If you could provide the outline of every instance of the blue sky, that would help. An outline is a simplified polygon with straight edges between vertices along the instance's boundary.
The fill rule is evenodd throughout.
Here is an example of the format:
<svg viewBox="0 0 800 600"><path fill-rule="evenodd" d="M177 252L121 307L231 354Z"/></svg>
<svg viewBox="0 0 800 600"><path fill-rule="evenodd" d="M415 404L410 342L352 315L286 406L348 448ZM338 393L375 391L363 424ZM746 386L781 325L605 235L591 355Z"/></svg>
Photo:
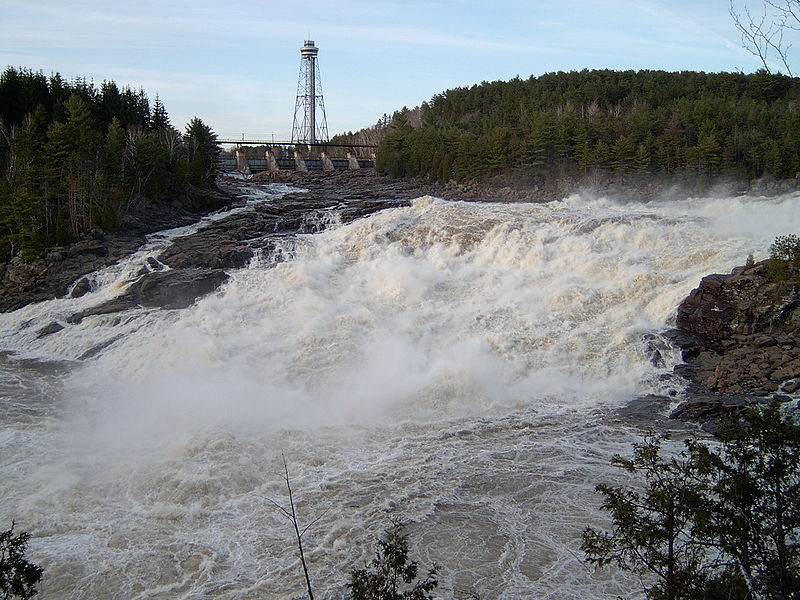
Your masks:
<svg viewBox="0 0 800 600"><path fill-rule="evenodd" d="M312 38L320 49L319 62L330 135L371 125L384 113L416 105L449 88L488 81L587 68L728 71L754 72L761 64L742 47L729 13L729 0L579 0L547 1L407 0L401 1L363 0L225 0L131 0L0 0L0 66L22 66L71 78L83 75L99 84L104 78L145 90L151 98L159 94L176 126L181 130L192 116L199 116L222 137L290 137L303 39Z"/></svg>

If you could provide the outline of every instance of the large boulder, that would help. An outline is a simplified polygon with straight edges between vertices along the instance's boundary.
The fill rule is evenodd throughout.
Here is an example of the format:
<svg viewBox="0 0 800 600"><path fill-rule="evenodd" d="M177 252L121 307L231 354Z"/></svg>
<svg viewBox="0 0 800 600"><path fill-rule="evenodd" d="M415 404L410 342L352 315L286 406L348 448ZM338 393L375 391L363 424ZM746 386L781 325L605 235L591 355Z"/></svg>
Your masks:
<svg viewBox="0 0 800 600"><path fill-rule="evenodd" d="M190 268L147 273L131 285L124 295L125 299L145 307L155 307L171 309L185 308L191 305L200 297L216 290L230 276L221 269L208 270L204 269Z"/></svg>
<svg viewBox="0 0 800 600"><path fill-rule="evenodd" d="M773 283L766 277L767 261L748 269L738 268L728 275L713 274L703 278L700 283L679 306L677 317L677 328L715 342L724 340L735 334L741 335L789 333L800 327L800 301L796 282L789 280Z"/></svg>
<svg viewBox="0 0 800 600"><path fill-rule="evenodd" d="M666 333L667 337L682 350L683 363L675 368L675 373L691 382L687 402L671 414L675 418L699 422L739 411L745 404L742 399L747 398L749 402L775 401L779 392L794 394L800 389L800 278L793 276L774 282L768 276L769 262L765 261L747 268L739 267L727 275L716 274L705 277L678 308L677 329Z"/></svg>

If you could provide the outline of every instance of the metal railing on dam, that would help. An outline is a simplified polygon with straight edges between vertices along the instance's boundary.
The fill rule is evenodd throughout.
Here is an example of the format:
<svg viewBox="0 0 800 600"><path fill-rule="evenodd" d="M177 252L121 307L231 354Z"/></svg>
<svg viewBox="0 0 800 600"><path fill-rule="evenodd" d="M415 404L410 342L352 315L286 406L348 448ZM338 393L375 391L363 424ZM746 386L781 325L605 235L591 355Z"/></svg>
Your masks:
<svg viewBox="0 0 800 600"><path fill-rule="evenodd" d="M221 171L228 172L240 171L259 172L270 170L268 158L246 158L247 169L244 169L241 160L234 157L222 157L218 164ZM278 170L298 170L296 161L292 158L274 158ZM353 159L329 158L330 162L334 170L344 170L353 168ZM304 158L303 160L308 170L319 171L324 170L323 158ZM355 157L359 168L369 168L374 167L374 159Z"/></svg>

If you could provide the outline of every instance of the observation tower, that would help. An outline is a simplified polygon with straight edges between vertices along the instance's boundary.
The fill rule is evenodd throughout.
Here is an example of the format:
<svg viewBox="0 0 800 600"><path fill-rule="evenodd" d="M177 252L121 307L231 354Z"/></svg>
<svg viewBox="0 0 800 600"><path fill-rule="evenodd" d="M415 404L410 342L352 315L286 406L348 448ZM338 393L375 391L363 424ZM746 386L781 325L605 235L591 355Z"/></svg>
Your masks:
<svg viewBox="0 0 800 600"><path fill-rule="evenodd" d="M321 80L317 60L319 50L315 45L313 40L305 40L304 45L300 50L301 56L301 62L293 124L291 142L297 144L311 144L324 143L328 141L328 132L322 92Z"/></svg>

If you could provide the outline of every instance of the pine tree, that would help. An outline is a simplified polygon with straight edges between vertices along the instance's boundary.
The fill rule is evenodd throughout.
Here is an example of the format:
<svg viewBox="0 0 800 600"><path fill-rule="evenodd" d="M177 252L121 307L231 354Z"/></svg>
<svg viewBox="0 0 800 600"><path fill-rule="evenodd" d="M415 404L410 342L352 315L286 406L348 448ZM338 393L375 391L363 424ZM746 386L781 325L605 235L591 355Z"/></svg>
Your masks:
<svg viewBox="0 0 800 600"><path fill-rule="evenodd" d="M641 474L646 487L640 492L618 486L602 484L595 488L605 497L601 509L609 511L614 522L613 532L600 532L588 526L583 534L582 548L588 562L601 567L610 564L616 564L624 569L656 576L656 582L646 588L647 597L656 600L677 600L690 597L694 589L703 583L702 564L705 550L697 543L695 516L703 507L702 491L696 484L690 463L684 458L662 459L660 452L662 439L650 436L634 447L633 458L614 457L612 462L633 474Z"/></svg>
<svg viewBox="0 0 800 600"><path fill-rule="evenodd" d="M166 110L158 95L156 95L150 119L150 128L158 132L171 127L168 115Z"/></svg>
<svg viewBox="0 0 800 600"><path fill-rule="evenodd" d="M219 168L218 162L221 150L217 142L217 135L197 117L194 117L187 126L184 138L184 143L187 149L188 161L188 182L193 185L201 185L214 180Z"/></svg>

